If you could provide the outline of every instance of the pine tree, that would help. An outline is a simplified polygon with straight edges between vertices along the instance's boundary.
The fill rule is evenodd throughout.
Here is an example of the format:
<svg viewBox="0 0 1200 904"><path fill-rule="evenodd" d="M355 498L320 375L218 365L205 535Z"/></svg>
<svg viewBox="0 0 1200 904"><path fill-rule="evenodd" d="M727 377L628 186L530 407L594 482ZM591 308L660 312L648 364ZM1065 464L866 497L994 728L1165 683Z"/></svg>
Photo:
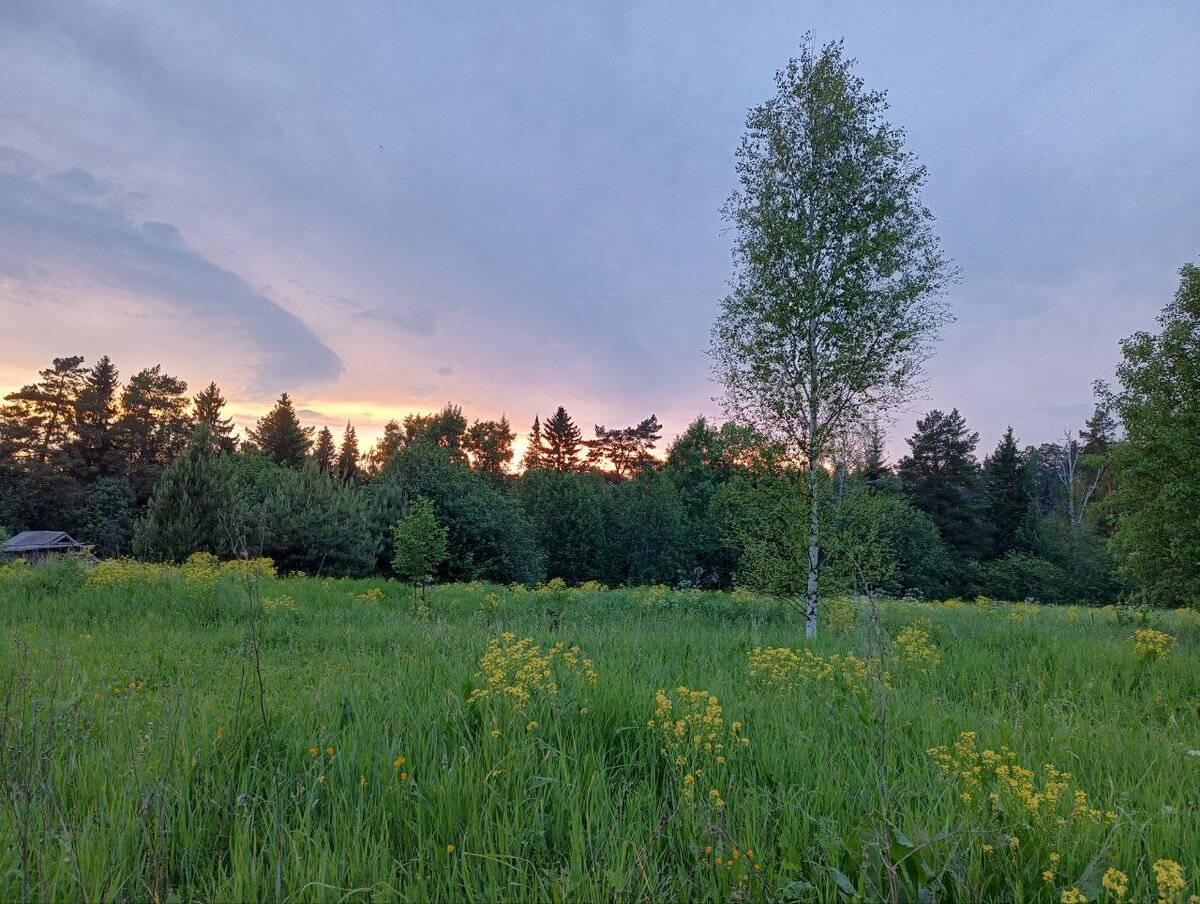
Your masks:
<svg viewBox="0 0 1200 904"><path fill-rule="evenodd" d="M1026 465L1015 438L1013 428L1009 426L994 452L987 460L984 467L986 510L992 536L992 552L995 557L1000 557L1017 548L1019 531L1029 516L1031 505L1031 488Z"/></svg>
<svg viewBox="0 0 1200 904"><path fill-rule="evenodd" d="M82 355L53 359L52 366L39 372L40 380L5 396L8 403L0 413L5 425L3 443L9 455L43 466L60 466L65 452L76 442L77 405L84 388L87 371L82 365Z"/></svg>
<svg viewBox="0 0 1200 904"><path fill-rule="evenodd" d="M296 468L302 468L312 445L313 428L301 426L288 393L283 392L271 412L259 420L255 428L248 431L249 438L261 452L281 465Z"/></svg>
<svg viewBox="0 0 1200 904"><path fill-rule="evenodd" d="M315 444L313 448L313 459L320 473L332 474L335 464L335 451L333 435L326 425L318 432Z"/></svg>
<svg viewBox="0 0 1200 904"><path fill-rule="evenodd" d="M579 454L582 447L581 431L571 418L563 406L559 406L554 414L545 424L542 431L546 450L546 463L555 470L563 472L583 470Z"/></svg>
<svg viewBox="0 0 1200 904"><path fill-rule="evenodd" d="M207 425L219 450L225 452L230 452L235 449L236 443L233 433L233 419L221 417L226 401L215 381L211 383L193 398L194 421Z"/></svg>
<svg viewBox="0 0 1200 904"><path fill-rule="evenodd" d="M654 460L650 452L661 438L662 428L653 413L637 425L624 428L608 429L601 425L595 425L595 439L583 443L588 449L588 462L594 466L607 462L610 466L612 475L619 479L633 474L643 469Z"/></svg>
<svg viewBox="0 0 1200 904"><path fill-rule="evenodd" d="M145 499L161 471L172 462L189 440L193 426L188 413L187 383L164 372L159 364L132 375L121 394L121 414L114 431L114 440L138 499Z"/></svg>
<svg viewBox="0 0 1200 904"><path fill-rule="evenodd" d="M523 470L530 470L545 466L547 462L547 454L544 442L540 418L536 416L531 428L527 445L522 458L521 465Z"/></svg>
<svg viewBox="0 0 1200 904"><path fill-rule="evenodd" d="M224 530L233 508L233 494L228 474L215 447L215 441L206 424L201 424L179 457L164 471L155 485L145 513L135 529L133 544L137 556L162 561L182 561L193 552L202 551L218 554L229 552L231 544Z"/></svg>
<svg viewBox="0 0 1200 904"><path fill-rule="evenodd" d="M970 432L956 408L948 415L936 409L917 422L916 432L907 440L911 453L900 460L898 471L905 491L914 506L927 514L934 522L946 544L963 554L978 555L990 547L981 520L977 491L979 468L973 455L980 435Z"/></svg>
<svg viewBox="0 0 1200 904"><path fill-rule="evenodd" d="M358 480L360 465L360 455L355 427L347 422L337 456L335 473L342 483L353 483Z"/></svg>
<svg viewBox="0 0 1200 904"><path fill-rule="evenodd" d="M115 426L120 413L119 402L120 387L118 370L107 355L100 358L87 373L76 407L77 442L72 456L80 478L88 482L119 473L121 469L114 438Z"/></svg>

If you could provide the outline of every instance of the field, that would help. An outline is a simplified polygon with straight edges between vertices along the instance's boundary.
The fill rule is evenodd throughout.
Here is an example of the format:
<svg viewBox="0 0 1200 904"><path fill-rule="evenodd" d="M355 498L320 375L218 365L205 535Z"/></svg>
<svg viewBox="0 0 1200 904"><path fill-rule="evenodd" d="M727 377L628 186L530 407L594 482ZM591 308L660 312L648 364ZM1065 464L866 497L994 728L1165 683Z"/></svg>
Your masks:
<svg viewBox="0 0 1200 904"><path fill-rule="evenodd" d="M786 604L745 594L461 585L430 588L424 605L397 582L287 578L200 561L185 569L107 563L89 572L68 565L0 570L2 815L0 822L0 899L545 901L670 900L1118 900L1187 900L1200 886L1200 615L992 603L833 602L817 642L804 647L802 618Z"/></svg>

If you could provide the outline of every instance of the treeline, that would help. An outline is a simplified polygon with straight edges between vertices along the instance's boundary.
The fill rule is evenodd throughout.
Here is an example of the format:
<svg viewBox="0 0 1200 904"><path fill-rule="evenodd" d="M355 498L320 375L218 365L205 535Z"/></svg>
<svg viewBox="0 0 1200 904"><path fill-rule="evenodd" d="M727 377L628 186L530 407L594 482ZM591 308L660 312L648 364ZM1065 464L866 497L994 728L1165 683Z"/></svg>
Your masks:
<svg viewBox="0 0 1200 904"><path fill-rule="evenodd" d="M512 473L515 434L506 418L469 421L457 405L388 423L376 446L361 453L353 424L337 435L302 424L286 392L244 437L237 437L215 383L189 398L186 383L155 366L121 384L115 365L105 356L88 369L80 357L59 358L0 407L0 523L9 529L64 528L105 556L130 555L178 561L192 552L269 554L282 568L324 575L362 575L389 571L391 528L417 497L427 499L449 533L449 556L440 579L535 582L549 577L616 584L662 583L704 587L750 586L779 593L800 593L806 577L808 483L781 451L746 429L696 420L659 456L662 428L654 415L626 428L597 425L588 439L564 407L534 421L519 473ZM840 441L819 488L829 544L822 580L826 592L872 584L894 594L975 595L1060 602L1110 601L1122 590L1105 542L1111 530L1105 503L1114 486L1104 463L1117 443L1116 424L1107 406L1098 404L1094 417L1061 443L1021 448L1011 429L980 462L977 436L957 412L933 411L919 421L907 455L893 467L885 461L883 432L869 425Z"/></svg>

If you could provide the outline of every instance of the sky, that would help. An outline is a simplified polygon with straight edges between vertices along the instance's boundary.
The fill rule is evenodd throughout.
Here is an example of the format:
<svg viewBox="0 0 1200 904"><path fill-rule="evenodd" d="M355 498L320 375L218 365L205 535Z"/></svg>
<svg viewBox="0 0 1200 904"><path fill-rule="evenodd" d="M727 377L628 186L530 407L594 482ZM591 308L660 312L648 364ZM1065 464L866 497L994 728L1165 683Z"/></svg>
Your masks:
<svg viewBox="0 0 1200 904"><path fill-rule="evenodd" d="M111 356L125 376L158 362L196 388L217 380L243 425L289 390L306 423L338 429L349 419L370 439L388 418L458 402L470 419L507 415L519 430L562 403L585 428L630 424L656 412L669 440L698 414L721 415L704 349L731 271L731 238L718 212L735 185L733 161L748 109L773 94L773 78L810 32L818 44L843 37L869 87L889 92L889 117L930 172L924 194L947 253L963 272L948 298L956 318L926 366L927 388L892 425L893 458L925 410L959 408L988 451L1010 423L1023 443L1051 442L1091 413L1091 382L1112 376L1122 336L1148 328L1175 291L1179 266L1200 260L1200 6L1191 0L1142 4L790 2L412 3L177 2L168 4L7 0L0 4L0 391L28 382L57 355Z"/></svg>

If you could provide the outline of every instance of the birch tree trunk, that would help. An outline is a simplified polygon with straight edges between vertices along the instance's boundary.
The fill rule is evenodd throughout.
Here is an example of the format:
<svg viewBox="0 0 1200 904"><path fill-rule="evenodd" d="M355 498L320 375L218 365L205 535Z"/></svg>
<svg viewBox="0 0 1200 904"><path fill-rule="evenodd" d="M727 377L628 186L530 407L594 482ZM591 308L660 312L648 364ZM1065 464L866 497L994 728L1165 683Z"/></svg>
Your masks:
<svg viewBox="0 0 1200 904"><path fill-rule="evenodd" d="M817 617L819 562L819 513L817 460L815 456L810 456L809 465L809 478L808 482L810 498L809 545L808 553L809 563L807 582L807 599L805 617L805 631L806 639L812 639L817 634Z"/></svg>

